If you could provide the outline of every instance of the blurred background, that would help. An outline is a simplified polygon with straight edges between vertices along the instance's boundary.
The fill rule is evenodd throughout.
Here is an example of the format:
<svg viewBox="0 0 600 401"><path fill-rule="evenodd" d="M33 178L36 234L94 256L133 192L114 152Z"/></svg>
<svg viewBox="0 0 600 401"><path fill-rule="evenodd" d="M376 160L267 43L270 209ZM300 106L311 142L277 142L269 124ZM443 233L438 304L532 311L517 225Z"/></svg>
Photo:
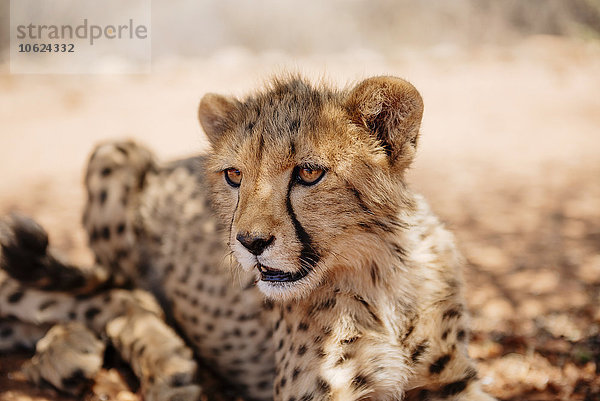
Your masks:
<svg viewBox="0 0 600 401"><path fill-rule="evenodd" d="M243 95L277 72L292 71L342 86L379 73L407 78L420 90L426 104L419 155L409 175L412 186L427 196L433 207L456 235L466 257L467 297L472 314L471 356L480 360L481 376L487 390L502 400L600 400L600 125L600 0L345 0L289 2L273 0L190 0L152 1L152 73L135 75L10 75L8 55L9 35L9 0L0 0L0 216L14 209L32 215L47 227L55 244L81 264L91 260L79 222L83 202L82 173L86 158L95 142L128 136L149 144L164 160L205 151L206 142L196 120L196 106L206 91ZM0 356L0 400L59 399L53 391L31 389L17 371L26 354ZM111 370L104 370L87 399L137 399Z"/></svg>

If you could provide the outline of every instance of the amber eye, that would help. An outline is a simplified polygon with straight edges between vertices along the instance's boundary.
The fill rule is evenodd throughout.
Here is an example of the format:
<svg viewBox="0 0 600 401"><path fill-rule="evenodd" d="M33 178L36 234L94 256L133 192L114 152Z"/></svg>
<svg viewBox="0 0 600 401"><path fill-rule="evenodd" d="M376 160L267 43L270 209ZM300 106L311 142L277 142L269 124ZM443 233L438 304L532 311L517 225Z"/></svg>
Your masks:
<svg viewBox="0 0 600 401"><path fill-rule="evenodd" d="M317 183L323 176L325 171L323 169L312 167L304 166L306 167L298 167L297 174L298 180L301 184L306 185L312 185Z"/></svg>
<svg viewBox="0 0 600 401"><path fill-rule="evenodd" d="M225 170L224 169L224 174L226 182L231 186L235 188L239 187L241 183L242 177L242 172L234 168L229 168Z"/></svg>

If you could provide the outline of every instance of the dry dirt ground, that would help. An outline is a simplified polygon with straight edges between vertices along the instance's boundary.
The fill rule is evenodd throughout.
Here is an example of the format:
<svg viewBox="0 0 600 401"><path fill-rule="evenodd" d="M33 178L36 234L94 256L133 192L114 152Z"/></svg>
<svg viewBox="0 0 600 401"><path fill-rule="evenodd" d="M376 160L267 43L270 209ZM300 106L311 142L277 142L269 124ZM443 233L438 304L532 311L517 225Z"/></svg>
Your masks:
<svg viewBox="0 0 600 401"><path fill-rule="evenodd" d="M12 76L5 69L0 78L0 216L14 209L32 215L47 227L55 244L80 263L90 261L79 220L83 197L80 184L82 168L91 146L99 140L128 135L147 143L164 159L201 151L205 144L195 118L195 108L201 95L208 91L242 94L271 73L289 69L342 83L379 73L395 74L408 78L422 91L426 106L419 157L409 176L413 186L429 198L434 208L455 233L466 257L467 298L472 314L473 333L470 352L480 363L480 375L487 390L502 400L600 400L600 50L596 44L568 42L549 38L534 38L509 48L481 49L465 51L447 47L412 52L388 58L365 52L291 60L279 54L254 55L238 50L227 50L203 60L175 60L155 63L155 73L145 76ZM48 389L32 389L17 371L27 354L0 355L0 401L71 400ZM104 369L84 400L139 400L138 395L128 390L120 369Z"/></svg>

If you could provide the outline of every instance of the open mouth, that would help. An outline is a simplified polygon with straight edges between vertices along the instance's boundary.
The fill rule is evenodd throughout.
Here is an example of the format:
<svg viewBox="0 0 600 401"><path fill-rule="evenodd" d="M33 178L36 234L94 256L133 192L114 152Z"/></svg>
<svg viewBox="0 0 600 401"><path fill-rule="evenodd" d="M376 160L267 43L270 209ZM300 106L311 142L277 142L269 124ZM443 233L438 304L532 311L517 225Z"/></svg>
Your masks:
<svg viewBox="0 0 600 401"><path fill-rule="evenodd" d="M301 279L309 273L309 269L303 268L298 272L292 273L270 268L259 263L256 266L259 271L261 275L261 280L271 282L293 282Z"/></svg>

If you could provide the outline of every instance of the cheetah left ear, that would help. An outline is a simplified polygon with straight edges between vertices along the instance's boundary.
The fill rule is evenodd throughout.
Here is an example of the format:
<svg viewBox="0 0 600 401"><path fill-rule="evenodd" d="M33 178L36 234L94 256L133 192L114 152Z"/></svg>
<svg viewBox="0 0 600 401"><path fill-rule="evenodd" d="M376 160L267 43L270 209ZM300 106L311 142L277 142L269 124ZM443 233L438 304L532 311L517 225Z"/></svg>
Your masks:
<svg viewBox="0 0 600 401"><path fill-rule="evenodd" d="M228 128L232 122L234 113L239 103L235 98L216 94L208 93L201 100L198 111L198 117L201 125L211 143L215 143Z"/></svg>
<svg viewBox="0 0 600 401"><path fill-rule="evenodd" d="M419 130L423 112L423 101L419 93L414 86L402 79L389 76L380 76L364 80L351 90L346 101L346 107L352 121L356 124L365 128L376 136L389 158L392 165L400 169L408 168L414 157L419 135Z"/></svg>

